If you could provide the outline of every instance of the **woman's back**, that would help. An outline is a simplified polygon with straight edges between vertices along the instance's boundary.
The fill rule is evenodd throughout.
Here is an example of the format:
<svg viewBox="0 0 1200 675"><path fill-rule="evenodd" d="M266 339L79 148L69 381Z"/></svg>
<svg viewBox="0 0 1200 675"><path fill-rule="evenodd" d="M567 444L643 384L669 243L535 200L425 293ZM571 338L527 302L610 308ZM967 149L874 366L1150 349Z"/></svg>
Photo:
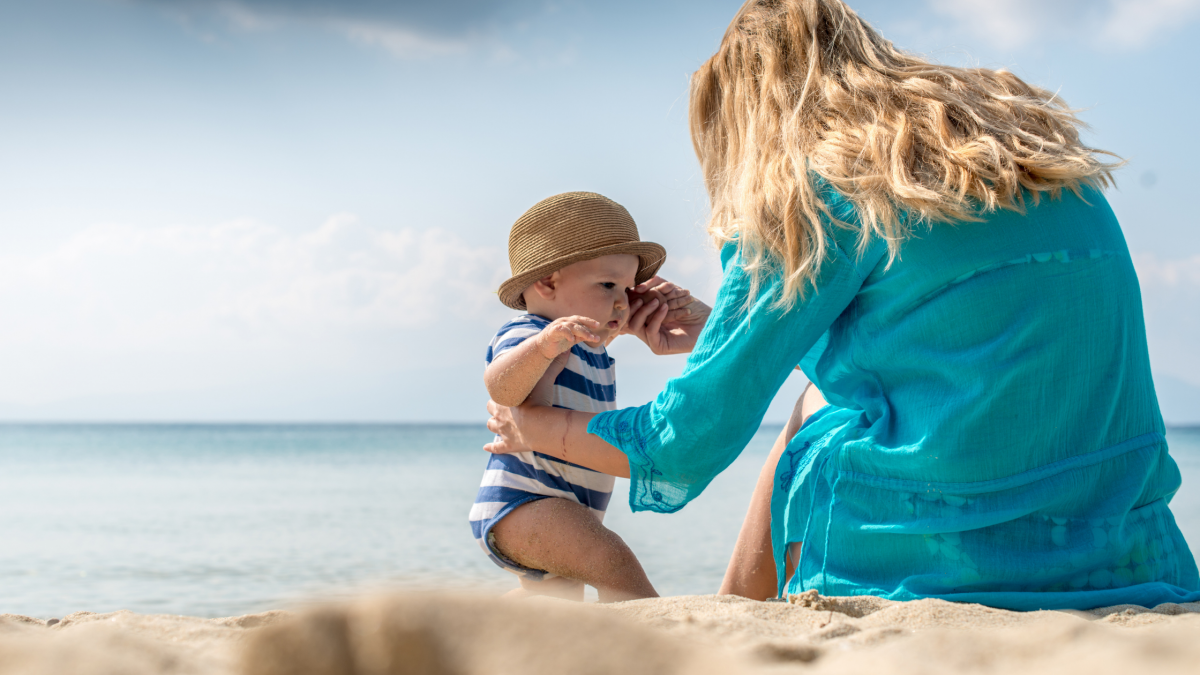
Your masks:
<svg viewBox="0 0 1200 675"><path fill-rule="evenodd" d="M803 445L781 461L779 480L791 490L786 539L806 543L793 591L813 586L828 594L874 593L896 598L940 596L1019 608L1055 606L1054 592L1070 592L1066 606L1099 605L1120 588L1157 581L1193 589L1198 583L1195 565L1165 503L1181 484L1177 467L1168 455L1152 383L1136 276L1119 227L1102 194L1090 190L1084 200L1070 193L1028 208L1028 213L993 212L981 222L936 226L904 244L901 261L877 264L852 302L803 361L804 369L833 406L798 436Z"/></svg>
<svg viewBox="0 0 1200 675"><path fill-rule="evenodd" d="M1085 201L1070 193L1029 206L1027 214L996 210L982 221L936 226L903 244L902 257L889 267L883 260L869 276L852 304L832 327L825 348L806 356L806 367L831 404L864 409L874 441L882 448L921 447L923 456L941 458L940 480L962 482L996 479L1101 450L1143 435L1164 433L1152 383L1137 279L1119 226L1102 194L1089 190ZM918 469L906 453L898 457L848 458L854 468L867 473L918 480L928 479L927 468Z"/></svg>

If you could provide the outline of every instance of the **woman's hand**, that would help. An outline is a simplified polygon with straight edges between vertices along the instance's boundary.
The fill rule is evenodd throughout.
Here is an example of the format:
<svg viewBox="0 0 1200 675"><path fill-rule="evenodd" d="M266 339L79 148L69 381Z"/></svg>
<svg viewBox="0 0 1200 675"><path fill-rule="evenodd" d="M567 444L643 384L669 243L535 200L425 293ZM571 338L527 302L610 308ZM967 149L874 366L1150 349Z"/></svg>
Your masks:
<svg viewBox="0 0 1200 675"><path fill-rule="evenodd" d="M501 437L483 447L492 454L506 454L529 451L531 447L522 434L520 426L529 411L539 407L552 407L554 400L554 382L567 363L569 354L565 352L555 357L546 371L523 403L516 407L507 407L492 401L488 402L487 408L491 416L487 424L487 428Z"/></svg>
<svg viewBox="0 0 1200 675"><path fill-rule="evenodd" d="M484 446L484 450L492 454L508 454L533 450L526 442L520 431L520 421L525 409L533 405L528 400L520 406L516 407L508 407L489 401L487 405L487 410L491 416L487 423L487 428L497 435L496 439Z"/></svg>
<svg viewBox="0 0 1200 675"><path fill-rule="evenodd" d="M691 296L687 290L657 276L630 290L631 316L622 332L634 335L643 341L656 354L688 353L692 350L711 311L710 307Z"/></svg>

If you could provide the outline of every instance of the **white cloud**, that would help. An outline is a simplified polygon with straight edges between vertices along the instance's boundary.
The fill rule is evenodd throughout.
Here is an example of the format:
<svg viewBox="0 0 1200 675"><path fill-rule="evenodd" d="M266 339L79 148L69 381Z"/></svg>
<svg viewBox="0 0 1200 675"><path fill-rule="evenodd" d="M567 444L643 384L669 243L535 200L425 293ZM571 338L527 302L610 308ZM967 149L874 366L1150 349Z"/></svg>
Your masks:
<svg viewBox="0 0 1200 675"><path fill-rule="evenodd" d="M435 366L448 362L479 363L485 341L510 312L497 301L493 292L508 271L500 249L473 245L441 229L386 231L365 227L350 215L338 215L312 231L296 234L247 219L210 226L92 227L37 255L0 257L0 373L0 400L29 403L80 395L215 386L285 374L322 371L361 372Z"/></svg>
<svg viewBox="0 0 1200 675"><path fill-rule="evenodd" d="M929 0L929 5L934 12L953 19L968 31L985 38L997 46L1003 48L1019 47L1030 41L1036 34L1038 23L1030 20L1039 7L1048 3L1029 0Z"/></svg>
<svg viewBox="0 0 1200 675"><path fill-rule="evenodd" d="M280 23L278 19L273 19L237 2L220 2L215 4L215 10L231 24L238 29L250 31L265 30L277 27Z"/></svg>
<svg viewBox="0 0 1200 675"><path fill-rule="evenodd" d="M259 32L284 29L290 26L313 26L331 32L351 41L382 49L399 58L421 58L466 53L479 43L486 43L484 25L477 25L468 6L456 13L453 9L428 8L410 13L403 4L373 6L360 4L344 6L336 2L322 3L256 2L243 0L142 0L163 6L190 24L198 17L215 16L234 29L246 32ZM422 16L428 24L432 18L434 26L422 25Z"/></svg>
<svg viewBox="0 0 1200 675"><path fill-rule="evenodd" d="M485 346L499 326L516 313L499 303L494 292L509 273L503 245L482 245L438 228L387 230L367 226L352 215L342 213L307 231L290 231L247 218L217 224L150 227L99 224L30 253L0 252L0 417L25 419L479 419L487 396L480 382ZM631 403L652 397L683 362L652 357L629 336L617 350L624 364L621 400ZM711 256L677 255L670 260L668 274L711 302L720 275Z"/></svg>
<svg viewBox="0 0 1200 675"><path fill-rule="evenodd" d="M928 0L928 5L934 13L952 20L959 28L1002 49L1014 49L1033 45L1037 41L1078 40L1102 49L1114 45L1132 50L1146 46L1156 37L1176 29L1200 16L1200 0Z"/></svg>
<svg viewBox="0 0 1200 675"><path fill-rule="evenodd" d="M405 28L361 21L327 20L323 24L353 41L381 48L399 58L438 56L466 53L470 48L470 42L464 39L452 39L438 38Z"/></svg>
<svg viewBox="0 0 1200 675"><path fill-rule="evenodd" d="M1135 254L1134 259L1141 284L1150 288L1200 291L1200 255L1189 258L1173 260L1161 260L1152 254ZM1200 306L1194 309L1200 310Z"/></svg>
<svg viewBox="0 0 1200 675"><path fill-rule="evenodd" d="M297 236L247 219L208 227L175 226L147 229L116 226L93 227L77 234L55 250L29 260L8 260L0 280L0 295L49 293L74 308L73 317L108 315L128 321L110 323L103 331L123 340L150 332L179 330L180 325L213 321L250 327L257 331L319 322L330 329L395 328L423 325L450 317L469 318L488 300L501 269L498 250L468 245L457 236L440 230L387 232L364 227L351 215L333 216L317 229ZM0 336L0 345L14 338L13 331Z"/></svg>
<svg viewBox="0 0 1200 675"><path fill-rule="evenodd" d="M1110 13L1101 29L1102 37L1124 47L1135 48L1147 45L1156 35L1169 31L1194 19L1200 14L1200 0L1113 0Z"/></svg>

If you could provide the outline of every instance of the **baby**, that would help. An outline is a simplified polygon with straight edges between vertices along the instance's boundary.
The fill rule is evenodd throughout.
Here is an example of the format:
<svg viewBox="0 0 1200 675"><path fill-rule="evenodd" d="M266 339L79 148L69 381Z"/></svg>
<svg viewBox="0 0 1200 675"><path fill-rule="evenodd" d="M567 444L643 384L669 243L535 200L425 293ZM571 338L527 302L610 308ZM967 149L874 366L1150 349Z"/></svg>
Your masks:
<svg viewBox="0 0 1200 675"><path fill-rule="evenodd" d="M636 225L624 207L598 194L573 191L541 200L515 222L509 237L509 256L514 276L500 286L499 298L506 306L528 312L502 325L487 349L485 383L492 400L504 406L518 406L531 395L542 404L592 413L615 409L615 367L605 348L623 330L631 317L628 290L652 278L665 260L665 250L658 244L640 241ZM492 561L519 576L521 586L509 595L549 595L582 601L585 583L597 589L601 602L658 596L637 559L621 538L601 524L616 479L612 476L536 452L491 455L470 518L474 536ZM668 285L659 287L658 298L676 308L688 304L687 292Z"/></svg>

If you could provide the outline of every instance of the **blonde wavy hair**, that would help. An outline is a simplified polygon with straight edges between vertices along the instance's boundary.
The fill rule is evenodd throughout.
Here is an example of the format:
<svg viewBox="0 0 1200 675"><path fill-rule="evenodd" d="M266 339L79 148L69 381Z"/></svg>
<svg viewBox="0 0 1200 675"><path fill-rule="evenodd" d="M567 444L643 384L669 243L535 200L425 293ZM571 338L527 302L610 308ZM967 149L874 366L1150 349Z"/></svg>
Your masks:
<svg viewBox="0 0 1200 675"><path fill-rule="evenodd" d="M1102 189L1112 184L1111 171L1119 164L1100 161L1096 154L1112 154L1083 145L1078 132L1085 126L1062 100L1004 70L968 69L935 64L898 50L840 0L748 0L731 23L716 54L692 75L689 113L691 133L713 209L708 229L718 246L735 240L752 279L751 299L767 273L783 272L784 288L776 303L785 309L807 294L833 245L821 223L822 215L839 227L855 227L835 217L819 194L819 177L856 207L859 256L876 236L887 242L890 263L900 255L900 246L918 226L980 219L979 214L998 208L1024 211L1027 193L1035 204L1045 192L1056 198L1064 188L1079 194L1084 184Z"/></svg>

